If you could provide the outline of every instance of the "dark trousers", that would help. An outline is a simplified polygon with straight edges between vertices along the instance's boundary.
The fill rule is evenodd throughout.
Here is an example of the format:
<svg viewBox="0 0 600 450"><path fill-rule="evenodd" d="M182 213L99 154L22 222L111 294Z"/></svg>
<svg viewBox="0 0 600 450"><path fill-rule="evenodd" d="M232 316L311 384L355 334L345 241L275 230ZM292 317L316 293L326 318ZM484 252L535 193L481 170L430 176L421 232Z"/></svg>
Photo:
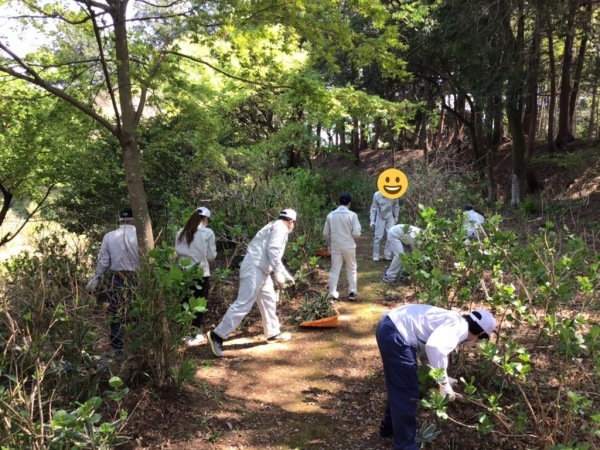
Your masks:
<svg viewBox="0 0 600 450"><path fill-rule="evenodd" d="M419 395L419 385L417 373L417 359L416 349L410 346L389 317L385 316L377 326L376 337L383 364L387 392L388 396L386 409L382 423L382 428L393 429L393 450L417 450L420 446L415 442L416 432L416 418Z"/></svg>
<svg viewBox="0 0 600 450"><path fill-rule="evenodd" d="M195 282L191 287L192 293L193 298L203 298L208 301L209 290L210 286L210 277L204 277L193 281ZM192 327L200 328L204 318L205 312L195 312L195 316L191 323ZM188 302L189 298L183 301Z"/></svg>
<svg viewBox="0 0 600 450"><path fill-rule="evenodd" d="M128 307L129 300L132 294L132 288L135 284L136 279L135 272L112 272L110 283L107 293L109 304L108 309L110 325L110 344L114 350L123 350L123 329Z"/></svg>

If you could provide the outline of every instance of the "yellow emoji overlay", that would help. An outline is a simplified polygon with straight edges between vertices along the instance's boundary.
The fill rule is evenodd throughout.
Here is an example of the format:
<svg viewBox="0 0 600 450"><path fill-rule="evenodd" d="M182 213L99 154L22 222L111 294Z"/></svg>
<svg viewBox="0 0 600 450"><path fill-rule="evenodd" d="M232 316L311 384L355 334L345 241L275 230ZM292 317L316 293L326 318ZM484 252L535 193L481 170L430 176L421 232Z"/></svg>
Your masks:
<svg viewBox="0 0 600 450"><path fill-rule="evenodd" d="M396 199L404 195L408 187L408 181L406 176L402 171L392 168L384 171L379 175L377 185L379 191L385 198Z"/></svg>

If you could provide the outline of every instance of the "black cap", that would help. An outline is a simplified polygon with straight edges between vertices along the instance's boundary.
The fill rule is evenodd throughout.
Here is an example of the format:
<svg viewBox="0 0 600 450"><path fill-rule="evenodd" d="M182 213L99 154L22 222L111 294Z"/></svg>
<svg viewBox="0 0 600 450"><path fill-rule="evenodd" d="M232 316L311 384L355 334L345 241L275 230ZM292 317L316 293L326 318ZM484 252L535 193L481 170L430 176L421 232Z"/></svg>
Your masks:
<svg viewBox="0 0 600 450"><path fill-rule="evenodd" d="M465 211L470 211L474 209L471 205L466 205L464 208Z"/></svg>
<svg viewBox="0 0 600 450"><path fill-rule="evenodd" d="M345 193L341 195L339 199L339 204L344 205L351 203L352 199L350 195L351 194Z"/></svg>
<svg viewBox="0 0 600 450"><path fill-rule="evenodd" d="M131 208L123 208L125 209L121 209L119 213L119 217L122 221L123 220L133 219L133 213Z"/></svg>

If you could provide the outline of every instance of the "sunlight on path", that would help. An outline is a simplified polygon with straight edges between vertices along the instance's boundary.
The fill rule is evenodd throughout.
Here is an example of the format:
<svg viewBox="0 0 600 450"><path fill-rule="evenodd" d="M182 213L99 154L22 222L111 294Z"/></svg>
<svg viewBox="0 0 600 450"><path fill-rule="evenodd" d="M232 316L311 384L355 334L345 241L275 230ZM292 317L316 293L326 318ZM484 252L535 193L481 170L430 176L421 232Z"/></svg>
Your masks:
<svg viewBox="0 0 600 450"><path fill-rule="evenodd" d="M277 446L257 447L280 449L303 448L316 437L325 443L331 427L330 423L338 408L342 410L344 399L350 386L358 385L368 389L370 385L368 379L378 373L381 365L374 334L376 325L386 307L373 302L383 288L381 278L385 265L373 261L363 255L370 254L371 238L360 238L357 255L359 266L359 302L340 301L335 303L341 318L339 327L332 329L302 329L285 326L286 331L292 331L292 340L284 343L266 343L261 336L239 337L227 341L224 347L225 357L215 361L209 369L203 368L196 373L197 380L222 387L227 400L221 402L241 401L246 407L239 417L247 418L255 414L264 415L265 408L278 418L269 433L273 433ZM285 423L293 427L293 437L277 436L279 425ZM300 446L289 446L283 443L293 440L299 442ZM238 431L237 440L242 439L244 433ZM325 444L321 448L336 448ZM216 448L239 448L225 446ZM246 449L255 447L242 445Z"/></svg>

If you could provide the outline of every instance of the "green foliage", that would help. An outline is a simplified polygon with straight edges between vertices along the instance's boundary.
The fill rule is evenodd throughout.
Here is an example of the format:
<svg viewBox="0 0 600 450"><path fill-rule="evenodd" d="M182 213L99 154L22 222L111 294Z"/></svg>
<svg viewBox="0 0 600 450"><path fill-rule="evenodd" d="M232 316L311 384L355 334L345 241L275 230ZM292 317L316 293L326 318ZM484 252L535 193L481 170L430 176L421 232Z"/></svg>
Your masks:
<svg viewBox="0 0 600 450"><path fill-rule="evenodd" d="M421 443L428 444L432 443L437 436L442 432L437 430L435 424L431 423L424 422L421 427L417 432L417 436L415 440L417 443Z"/></svg>
<svg viewBox="0 0 600 450"><path fill-rule="evenodd" d="M327 292L320 293L316 292L306 293L303 301L297 309L292 318L292 322L298 325L303 322L317 320L334 316L337 314L332 301Z"/></svg>
<svg viewBox="0 0 600 450"><path fill-rule="evenodd" d="M532 377L535 348L514 337L523 325L540 328L540 336L553 350L555 375L560 385L556 411L567 411L565 435L569 437L571 421L584 423L593 403L587 393L581 392L579 384L572 381L571 375L584 360L598 368L598 326L590 323L583 314L572 313L567 317L563 311L577 298L581 308L596 307L595 298L599 279L598 256L589 253L581 239L567 231L559 233L550 222L536 234L519 239L514 233L499 229L499 217L490 218L484 225L484 234L481 240L466 241L461 218L450 220L439 217L435 209L422 207L419 224L425 231L417 250L401 257L404 266L409 272L410 281L417 287L422 302L448 307L456 306L470 309L472 301L486 304L509 326L501 327L503 339L498 342L481 342L479 364L471 363L471 379L462 378L466 397L481 409L477 426L481 433L495 432L500 423L504 428L508 422L522 428L526 419L532 421L540 441L553 440L559 431L542 420L549 412L538 400L540 394L539 379ZM507 417L502 393L508 391L530 407ZM433 393L423 400L423 405L432 410L442 419L448 415L444 402ZM580 441L574 445L587 446ZM585 432L593 435L592 428Z"/></svg>
<svg viewBox="0 0 600 450"><path fill-rule="evenodd" d="M122 428L127 417L127 412L122 410L119 418L112 422L106 422L99 424L102 416L97 412L103 401L97 397L93 397L70 413L64 410L60 410L54 413L50 423L51 437L48 448L58 450L68 448L84 449L89 448L108 449L124 444L129 440L125 437L118 435L118 431Z"/></svg>
<svg viewBox="0 0 600 450"><path fill-rule="evenodd" d="M147 374L151 382L159 386L169 385L173 382L177 384L189 378L191 365L183 359L182 344L185 337L189 336L191 322L195 312L206 311L206 299L191 298L195 280L202 278L202 268L198 265L190 269L184 269L175 262L175 253L173 248L164 243L152 249L137 276L136 286L132 287L132 296L126 321L124 342L126 352L132 356L132 371ZM191 299L186 302L181 302L186 299Z"/></svg>
<svg viewBox="0 0 600 450"><path fill-rule="evenodd" d="M95 305L84 300L79 294L80 281L86 265L83 251L63 235L39 229L39 240L32 254L25 253L8 261L3 268L5 284L0 299L3 314L0 322L0 336L3 343L0 356L0 409L3 425L0 429L0 441L9 448L110 448L126 441L119 433L128 414L119 405L129 391L116 376L110 380L110 359L94 353L98 337L93 313ZM119 419L99 424L102 416L97 412L101 404L99 395L103 390L109 400L116 402ZM77 401L81 402L73 411L67 412ZM105 387L106 381L113 389L108 391Z"/></svg>

